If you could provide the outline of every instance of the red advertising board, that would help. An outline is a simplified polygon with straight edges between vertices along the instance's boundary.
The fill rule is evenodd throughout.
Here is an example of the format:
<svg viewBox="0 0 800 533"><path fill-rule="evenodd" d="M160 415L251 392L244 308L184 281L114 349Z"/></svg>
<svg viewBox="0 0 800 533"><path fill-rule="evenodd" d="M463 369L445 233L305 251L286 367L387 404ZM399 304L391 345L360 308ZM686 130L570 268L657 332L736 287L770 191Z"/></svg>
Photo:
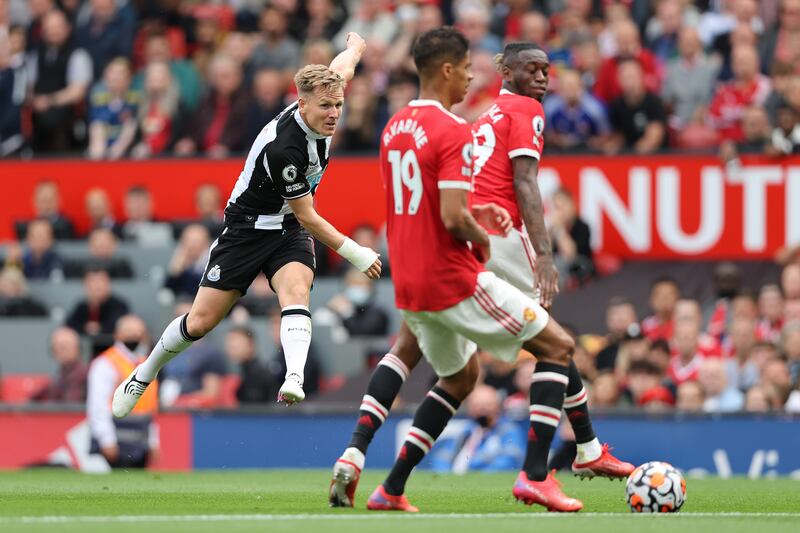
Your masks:
<svg viewBox="0 0 800 533"><path fill-rule="evenodd" d="M60 464L80 469L89 462L89 431L84 415L79 412L51 412L5 411L0 413L0 435L4 436L0 441L0 469L13 469L50 464ZM159 415L157 419L161 446L158 459L151 469L158 470L182 471L191 469L193 461L191 415L187 413L167 413Z"/></svg>
<svg viewBox="0 0 800 533"><path fill-rule="evenodd" d="M787 244L800 244L800 158L747 160L738 173L725 171L714 156L599 157L546 157L540 172L540 185L546 197L561 185L575 193L581 215L592 228L595 249L625 258L767 258ZM4 194L0 196L0 241L13 238L13 221L32 216L31 196L36 183L51 178L61 185L64 211L85 231L84 196L90 188L101 187L109 191L117 217L122 219L122 199L126 189L139 183L153 191L156 216L163 220L192 217L195 190L200 183L216 183L226 197L241 169L242 161L165 160L141 162L40 161L0 163ZM317 195L318 211L346 233L362 222L382 226L385 216L383 191L375 158L334 158Z"/></svg>

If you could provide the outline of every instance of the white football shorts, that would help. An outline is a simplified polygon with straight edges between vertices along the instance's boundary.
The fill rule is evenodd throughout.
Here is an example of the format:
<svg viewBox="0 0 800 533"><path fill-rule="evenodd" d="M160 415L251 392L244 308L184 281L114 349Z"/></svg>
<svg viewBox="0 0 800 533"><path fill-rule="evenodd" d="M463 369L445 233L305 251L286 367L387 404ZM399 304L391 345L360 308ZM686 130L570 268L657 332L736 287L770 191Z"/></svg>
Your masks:
<svg viewBox="0 0 800 533"><path fill-rule="evenodd" d="M479 274L476 290L472 296L445 310L433 312L401 310L405 321L416 337L423 353L439 377L450 376L463 369L478 347L489 352L497 359L509 362L515 361L523 343L539 334L545 328L550 316L536 301L491 272L486 271Z"/></svg>

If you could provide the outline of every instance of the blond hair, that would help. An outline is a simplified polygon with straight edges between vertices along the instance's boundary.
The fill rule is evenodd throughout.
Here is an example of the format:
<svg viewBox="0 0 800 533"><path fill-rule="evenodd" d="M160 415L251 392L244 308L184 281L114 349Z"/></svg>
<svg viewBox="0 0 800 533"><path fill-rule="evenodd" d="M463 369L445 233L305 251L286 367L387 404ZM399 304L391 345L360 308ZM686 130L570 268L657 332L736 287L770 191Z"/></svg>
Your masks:
<svg viewBox="0 0 800 533"><path fill-rule="evenodd" d="M299 70L295 76L294 81L300 95L308 95L314 92L318 88L329 90L343 89L345 84L344 79L337 73L333 71L327 66L316 64L307 65Z"/></svg>

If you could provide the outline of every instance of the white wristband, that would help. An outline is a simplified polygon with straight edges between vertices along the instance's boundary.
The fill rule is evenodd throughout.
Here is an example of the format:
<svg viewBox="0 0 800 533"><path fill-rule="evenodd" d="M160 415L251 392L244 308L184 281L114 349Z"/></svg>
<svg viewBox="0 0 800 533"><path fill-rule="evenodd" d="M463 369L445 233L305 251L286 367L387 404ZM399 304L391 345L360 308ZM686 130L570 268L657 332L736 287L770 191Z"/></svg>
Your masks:
<svg viewBox="0 0 800 533"><path fill-rule="evenodd" d="M359 271L364 272L377 260L378 254L369 248L363 247L359 245L351 239L346 237L342 245L337 249L337 253L343 257L356 267Z"/></svg>

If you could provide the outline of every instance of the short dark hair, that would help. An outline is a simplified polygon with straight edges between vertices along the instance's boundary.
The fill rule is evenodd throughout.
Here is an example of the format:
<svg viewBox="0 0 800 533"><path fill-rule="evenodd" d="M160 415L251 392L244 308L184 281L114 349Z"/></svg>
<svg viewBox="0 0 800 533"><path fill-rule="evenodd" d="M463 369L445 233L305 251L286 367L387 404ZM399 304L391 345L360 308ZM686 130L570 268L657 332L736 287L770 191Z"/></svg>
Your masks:
<svg viewBox="0 0 800 533"><path fill-rule="evenodd" d="M469 43L465 36L458 30L451 26L444 26L424 33L417 38L412 47L412 55L419 74L429 73L445 62L456 64L463 60L469 50Z"/></svg>
<svg viewBox="0 0 800 533"><path fill-rule="evenodd" d="M506 44L502 53L495 57L495 62L500 66L508 66L512 68L516 65L520 53L527 50L542 50L542 48L533 42L513 42Z"/></svg>
<svg viewBox="0 0 800 533"><path fill-rule="evenodd" d="M651 291L657 286L663 284L671 284L680 294L680 286L676 279L667 275L663 275L658 277L652 282L650 287Z"/></svg>

